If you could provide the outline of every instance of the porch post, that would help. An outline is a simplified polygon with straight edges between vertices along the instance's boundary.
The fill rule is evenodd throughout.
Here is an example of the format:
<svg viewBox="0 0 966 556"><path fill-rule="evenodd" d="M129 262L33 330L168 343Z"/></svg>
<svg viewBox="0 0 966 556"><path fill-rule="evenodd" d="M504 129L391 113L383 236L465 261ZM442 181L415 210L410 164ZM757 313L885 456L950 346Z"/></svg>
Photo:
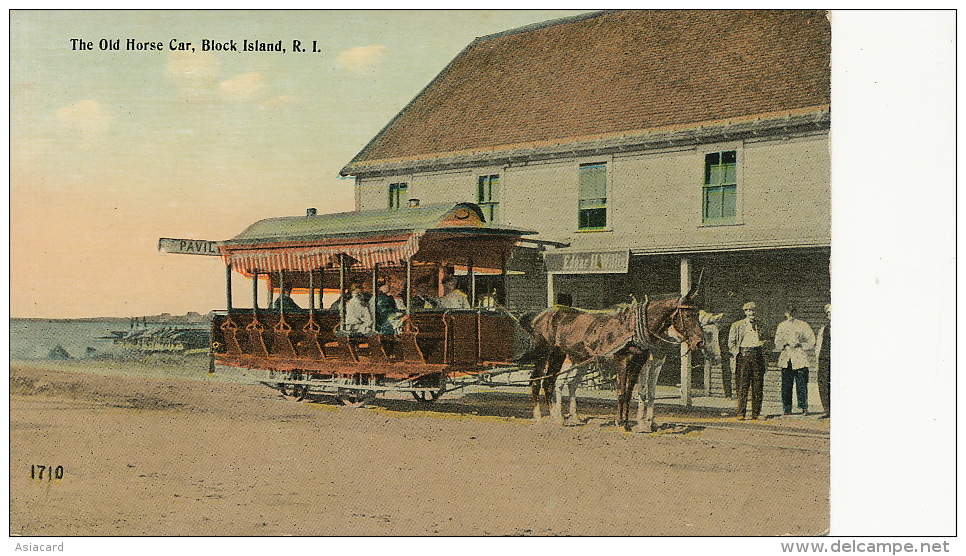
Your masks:
<svg viewBox="0 0 966 556"><path fill-rule="evenodd" d="M681 389L680 393L681 399L685 406L689 407L692 405L691 394L691 354L686 343L687 342L683 342L680 347L681 351L681 380L680 378ZM686 257L682 257L680 261L680 285L681 295L685 295L690 292L691 286L691 268L690 259Z"/></svg>
<svg viewBox="0 0 966 556"><path fill-rule="evenodd" d="M548 271L547 276L547 307L553 307L555 302L554 295L554 274Z"/></svg>

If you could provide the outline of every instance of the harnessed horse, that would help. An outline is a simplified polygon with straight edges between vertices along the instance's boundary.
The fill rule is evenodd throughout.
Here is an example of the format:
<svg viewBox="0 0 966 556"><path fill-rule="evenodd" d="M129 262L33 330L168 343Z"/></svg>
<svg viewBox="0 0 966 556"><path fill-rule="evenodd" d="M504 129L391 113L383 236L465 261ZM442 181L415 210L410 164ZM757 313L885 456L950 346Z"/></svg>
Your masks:
<svg viewBox="0 0 966 556"><path fill-rule="evenodd" d="M653 405L657 379L671 347L676 349L684 341L692 351L703 349L704 337L698 319L698 311L693 302L696 288L684 296L656 301L637 302L611 311L586 311L572 308L556 307L544 310L532 319L529 326L533 339L536 364L531 376L531 395L534 406L534 420L542 419L541 396L553 420L562 422L562 388L569 387L571 420L576 418L576 399L574 395L579 378L586 374L591 362L615 372L618 390L616 424L630 430L629 404L635 387L640 380L636 431L651 432L653 428ZM561 367L568 358L572 363L562 376ZM559 377L561 387L555 387Z"/></svg>

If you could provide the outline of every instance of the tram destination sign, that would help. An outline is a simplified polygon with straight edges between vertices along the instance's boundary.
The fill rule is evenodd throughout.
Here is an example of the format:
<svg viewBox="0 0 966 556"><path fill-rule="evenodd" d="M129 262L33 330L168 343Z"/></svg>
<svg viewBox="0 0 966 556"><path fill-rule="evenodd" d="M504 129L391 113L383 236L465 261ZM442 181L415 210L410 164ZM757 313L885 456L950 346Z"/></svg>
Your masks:
<svg viewBox="0 0 966 556"><path fill-rule="evenodd" d="M577 252L565 253L544 253L545 261L548 272L558 274L624 273L628 273L630 250L612 251Z"/></svg>
<svg viewBox="0 0 966 556"><path fill-rule="evenodd" d="M217 246L219 242L206 240L164 238L160 238L158 246L159 251L167 253L213 256L220 256L221 254Z"/></svg>

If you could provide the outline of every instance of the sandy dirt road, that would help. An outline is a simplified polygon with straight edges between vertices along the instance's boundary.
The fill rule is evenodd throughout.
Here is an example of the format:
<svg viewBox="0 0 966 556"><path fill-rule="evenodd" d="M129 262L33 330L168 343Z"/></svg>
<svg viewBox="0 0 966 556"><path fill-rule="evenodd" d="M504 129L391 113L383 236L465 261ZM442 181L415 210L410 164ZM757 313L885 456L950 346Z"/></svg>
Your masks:
<svg viewBox="0 0 966 556"><path fill-rule="evenodd" d="M387 399L360 410L327 403L292 403L265 386L173 379L124 378L14 365L11 370L10 430L10 534L15 535L175 536L381 535L645 535L819 535L829 527L829 447L827 422L749 426L712 415L658 410L659 421L678 423L650 436L620 432L608 421L609 407L587 407L589 418L583 426L561 427L529 421L527 401L517 395L473 394L427 406L402 399ZM44 479L31 478L31 466L63 466L63 478Z"/></svg>

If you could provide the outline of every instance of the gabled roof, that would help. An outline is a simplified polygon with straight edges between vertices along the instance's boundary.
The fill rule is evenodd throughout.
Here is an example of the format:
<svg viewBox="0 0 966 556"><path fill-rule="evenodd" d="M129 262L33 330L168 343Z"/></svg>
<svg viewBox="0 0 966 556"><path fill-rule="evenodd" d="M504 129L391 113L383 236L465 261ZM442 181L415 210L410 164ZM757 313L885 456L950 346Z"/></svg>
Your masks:
<svg viewBox="0 0 966 556"><path fill-rule="evenodd" d="M433 159L477 152L502 151L597 140L661 130L696 129L704 123L792 117L824 111L826 123L830 92L830 24L824 11L660 10L599 12L482 37L472 42L341 171L347 176L389 161Z"/></svg>

